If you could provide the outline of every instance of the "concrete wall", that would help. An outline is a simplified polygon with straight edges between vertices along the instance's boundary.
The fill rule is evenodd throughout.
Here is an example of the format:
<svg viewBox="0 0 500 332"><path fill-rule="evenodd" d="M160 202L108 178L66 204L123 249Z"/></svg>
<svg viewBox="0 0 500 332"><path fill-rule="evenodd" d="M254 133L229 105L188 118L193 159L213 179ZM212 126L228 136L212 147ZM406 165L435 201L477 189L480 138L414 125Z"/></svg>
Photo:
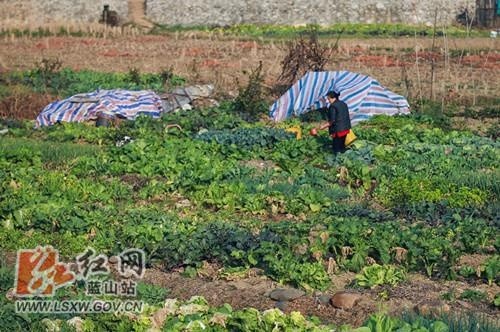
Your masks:
<svg viewBox="0 0 500 332"><path fill-rule="evenodd" d="M250 0L231 0L227 3L223 0L194 0L181 2L173 0L147 0L147 16L155 22L172 25L176 24L187 25L209 25L213 24L222 25L238 23L301 24L314 23L328 25L341 22L362 23L381 23L400 22L416 24L433 24L436 8L438 11L438 21L442 23L452 23L457 13L466 6L473 8L476 0L333 0L284 0L273 2Z"/></svg>
<svg viewBox="0 0 500 332"><path fill-rule="evenodd" d="M284 0L272 2L260 0L146 0L146 17L153 22L169 25L229 25L241 23L258 23L298 25L312 23L328 25L343 22L382 23L389 22L401 22L415 24L433 24L436 8L438 12L438 22L443 23L452 23L457 13L465 7L473 10L476 0L314 0ZM128 17L128 0L0 0L0 26L4 20L17 20L35 25L49 23L53 21L72 21L93 22L98 21L104 4L109 4L111 9L117 11L124 22Z"/></svg>

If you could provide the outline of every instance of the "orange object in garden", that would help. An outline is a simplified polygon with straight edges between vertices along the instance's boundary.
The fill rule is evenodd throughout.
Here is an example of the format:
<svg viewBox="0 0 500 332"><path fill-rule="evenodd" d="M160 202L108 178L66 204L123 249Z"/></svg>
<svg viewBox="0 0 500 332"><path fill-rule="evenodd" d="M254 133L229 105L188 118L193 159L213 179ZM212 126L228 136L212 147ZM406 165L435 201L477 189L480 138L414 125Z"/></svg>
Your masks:
<svg viewBox="0 0 500 332"><path fill-rule="evenodd" d="M312 128L310 131L310 134L313 136L317 136L318 133L316 128Z"/></svg>

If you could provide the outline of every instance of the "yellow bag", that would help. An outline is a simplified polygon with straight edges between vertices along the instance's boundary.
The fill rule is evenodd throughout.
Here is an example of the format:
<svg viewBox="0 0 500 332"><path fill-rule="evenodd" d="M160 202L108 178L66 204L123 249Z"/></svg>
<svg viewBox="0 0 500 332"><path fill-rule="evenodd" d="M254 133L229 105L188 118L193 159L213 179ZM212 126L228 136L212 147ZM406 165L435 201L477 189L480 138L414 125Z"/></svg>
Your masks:
<svg viewBox="0 0 500 332"><path fill-rule="evenodd" d="M357 138L352 129L351 129L347 135L345 141L345 146L347 146L353 143Z"/></svg>
<svg viewBox="0 0 500 332"><path fill-rule="evenodd" d="M286 129L287 132L295 133L296 135L296 139L299 140L302 138L302 132L300 126L294 126L296 127L291 127Z"/></svg>

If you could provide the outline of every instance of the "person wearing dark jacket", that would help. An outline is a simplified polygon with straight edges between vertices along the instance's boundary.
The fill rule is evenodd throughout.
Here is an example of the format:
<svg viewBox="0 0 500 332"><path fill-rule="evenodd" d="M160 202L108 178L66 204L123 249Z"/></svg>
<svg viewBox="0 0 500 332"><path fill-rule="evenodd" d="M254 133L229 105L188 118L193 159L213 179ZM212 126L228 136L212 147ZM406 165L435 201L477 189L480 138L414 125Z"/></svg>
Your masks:
<svg viewBox="0 0 500 332"><path fill-rule="evenodd" d="M330 105L327 110L327 116L328 122L318 128L321 130L328 128L329 129L329 133L333 140L333 152L336 154L345 152L345 139L351 128L349 112L347 104L339 99L340 93L333 91L329 91L326 96L326 97ZM312 131L313 135L318 130L315 128Z"/></svg>

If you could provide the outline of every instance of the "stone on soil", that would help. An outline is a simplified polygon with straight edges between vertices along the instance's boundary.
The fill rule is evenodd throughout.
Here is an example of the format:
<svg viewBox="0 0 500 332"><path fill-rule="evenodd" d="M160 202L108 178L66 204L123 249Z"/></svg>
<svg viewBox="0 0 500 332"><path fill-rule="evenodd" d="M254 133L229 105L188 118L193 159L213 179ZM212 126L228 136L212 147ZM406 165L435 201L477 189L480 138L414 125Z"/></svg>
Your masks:
<svg viewBox="0 0 500 332"><path fill-rule="evenodd" d="M342 291L335 293L330 300L331 305L335 307L335 308L344 309L350 309L354 307L361 299L361 295L357 293L349 292L345 291Z"/></svg>
<svg viewBox="0 0 500 332"><path fill-rule="evenodd" d="M269 295L271 299L278 301L292 301L304 295L305 293L306 292L297 289L291 288L287 288L289 289L276 289L272 291Z"/></svg>

